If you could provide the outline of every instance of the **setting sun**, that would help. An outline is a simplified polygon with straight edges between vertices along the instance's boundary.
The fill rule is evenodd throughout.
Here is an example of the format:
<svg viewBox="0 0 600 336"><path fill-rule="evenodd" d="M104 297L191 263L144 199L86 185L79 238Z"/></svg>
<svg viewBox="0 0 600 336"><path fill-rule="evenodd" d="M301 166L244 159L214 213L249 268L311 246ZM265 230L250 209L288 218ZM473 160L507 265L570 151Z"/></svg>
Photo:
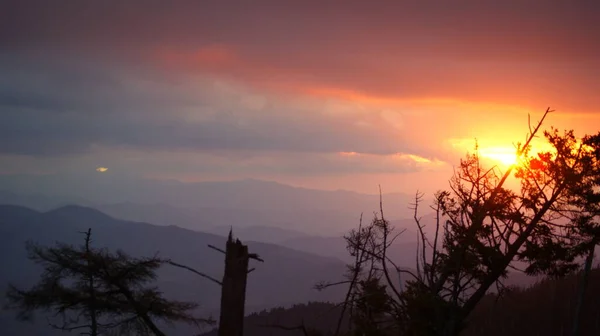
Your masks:
<svg viewBox="0 0 600 336"><path fill-rule="evenodd" d="M513 165L517 163L517 159L516 150L514 147L489 147L485 148L480 148L479 153L481 157L492 160L504 166L509 166Z"/></svg>

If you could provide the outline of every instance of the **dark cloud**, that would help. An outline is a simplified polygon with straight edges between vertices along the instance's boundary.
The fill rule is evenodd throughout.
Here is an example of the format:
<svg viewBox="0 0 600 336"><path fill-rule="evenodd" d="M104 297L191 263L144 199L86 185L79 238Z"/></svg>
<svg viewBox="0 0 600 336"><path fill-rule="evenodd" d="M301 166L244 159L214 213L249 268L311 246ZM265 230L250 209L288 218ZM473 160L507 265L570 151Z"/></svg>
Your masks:
<svg viewBox="0 0 600 336"><path fill-rule="evenodd" d="M327 102L320 100L288 102L272 97L257 97L258 103L252 103L255 94L247 92L243 87L224 87L215 79L182 80L175 84L158 74L122 72L117 68L107 68L102 71L88 71L94 64L66 67L53 63L48 65L43 75L26 67L0 67L8 75L0 79L0 151L4 153L35 155L79 154L88 151L93 145L164 150L205 150L323 152L351 151L382 154L422 150L422 145L410 143L408 136L383 122L378 110L358 115L341 113L329 115ZM356 121L371 122L375 128L360 126Z"/></svg>
<svg viewBox="0 0 600 336"><path fill-rule="evenodd" d="M149 46L187 46L193 48L209 44L233 44L254 54L294 57L287 52L294 50L306 56L306 47L317 47L316 53L320 55L341 51L372 49L403 54L430 52L441 52L446 57L458 56L479 60L483 57L490 59L565 59L569 61L594 60L599 34L597 16L600 6L595 0L542 2L527 0L497 1L380 1L376 3L357 0L340 2L310 0L281 2L276 0L238 1L183 1L166 3L158 0L132 1L111 0L90 2L63 0L60 6L44 0L5 0L0 18L0 41L3 46L75 48L117 53Z"/></svg>
<svg viewBox="0 0 600 336"><path fill-rule="evenodd" d="M588 112L600 103L596 92L600 85L600 25L597 19L600 8L598 1L462 1L458 2L434 1L335 1L198 1L165 2L156 0L140 1L62 1L60 6L44 0L6 0L0 15L0 48L36 55L42 65L46 53L75 54L101 62L126 62L129 66L146 64L163 67L160 56L166 53L182 56L175 59L179 71L186 73L196 71L232 76L253 83L266 83L276 87L285 84L305 88L342 88L370 94L406 98L449 98L465 100L497 101L533 107L549 105L565 110ZM215 46L224 46L232 56L223 64L215 64L193 56Z"/></svg>
<svg viewBox="0 0 600 336"><path fill-rule="evenodd" d="M303 105L266 98L264 106L253 110L243 101L244 91L222 92L209 76L239 80L249 85L265 84L272 88L356 90L367 94L408 98L450 98L519 103L586 111L600 103L596 92L600 87L600 29L597 18L599 7L596 1L549 2L527 1L466 1L462 2L356 1L183 1L166 5L164 1L61 1L61 5L41 0L3 1L0 22L0 66L0 152L36 155L75 154L85 152L93 145L155 149L326 152L351 151L384 154L407 152L432 157L435 138L428 145L413 140L415 129L390 127L377 108L357 115L328 115L326 100ZM194 87L187 80L188 75L202 78L203 82Z"/></svg>

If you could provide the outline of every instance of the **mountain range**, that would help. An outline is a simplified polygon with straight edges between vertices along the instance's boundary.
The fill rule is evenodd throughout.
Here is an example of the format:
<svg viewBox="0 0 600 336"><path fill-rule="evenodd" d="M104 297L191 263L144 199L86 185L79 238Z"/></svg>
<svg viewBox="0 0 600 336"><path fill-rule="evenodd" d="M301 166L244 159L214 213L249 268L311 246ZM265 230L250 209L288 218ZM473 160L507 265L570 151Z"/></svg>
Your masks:
<svg viewBox="0 0 600 336"><path fill-rule="evenodd" d="M72 185L57 185L51 177L39 177L32 182L16 179L9 182L0 175L0 204L0 268L0 289L12 282L27 287L36 281L40 269L26 258L25 242L30 240L45 245L61 242L81 245L83 237L81 233L91 227L95 246L122 250L134 256L148 256L156 253L218 278L223 274L223 256L206 245L223 246L229 231L249 246L250 251L259 254L264 260L249 277L247 292L247 313L275 307L318 301L340 302L345 288L334 287L322 292L315 291L312 286L321 281L340 281L346 269L345 263L351 262L343 235L357 227L362 213L364 225L372 220L374 212L379 210L380 195L367 195L344 191L326 191L297 188L272 182L249 180L229 182L191 183L156 181L138 181L139 190L119 192L114 183L108 186L92 180L87 187ZM159 286L169 298L200 302L200 314L218 316L220 288L211 282L179 268L164 268L159 271ZM386 216L401 234L389 250L389 255L398 266L412 268L416 262L417 240L416 227L409 208L411 197L403 194L384 194L383 201ZM14 312L0 311L0 335L53 335L43 323L31 325L16 322ZM529 284L535 280L519 274L512 274L508 282L512 284ZM434 215L425 213L421 221L430 235L435 219ZM168 335L188 335L194 330L178 327ZM89 185L97 187L97 195L92 192ZM38 181L40 189L33 188Z"/></svg>
<svg viewBox="0 0 600 336"><path fill-rule="evenodd" d="M72 175L0 175L0 204L16 204L44 211L68 204L77 204L93 207L120 218L138 221L148 221L163 225L175 225L205 231L210 227L227 226L271 226L321 235L340 235L356 225L362 212L367 217L379 209L379 194L372 195L340 190L334 191L300 188L269 181L251 179L232 181L204 182L184 182L120 176L107 172L94 174ZM407 218L412 216L409 206L414 196L400 193L384 193L382 197L387 216L391 219Z"/></svg>
<svg viewBox="0 0 600 336"><path fill-rule="evenodd" d="M176 226L162 226L116 219L94 209L78 206L68 206L45 212L40 212L19 206L1 205L0 210L0 269L0 287L5 288L9 282L30 287L36 280L41 269L26 258L25 241L33 241L43 245L51 245L57 242L82 244L82 232L91 227L94 246L113 250L120 249L134 256L151 256L155 253L218 278L222 277L224 256L210 248L206 245L223 246L226 237L181 228ZM316 300L323 301L338 301L341 297L343 289L319 292L312 288L318 282L340 280L345 268L340 260L300 251L273 244L247 241L242 237L238 237L248 244L250 251L261 256L266 262L251 266L257 269L249 276L247 292L247 311ZM219 307L220 288L213 283L184 270L176 268L160 269L158 285L169 298L196 301L201 304L201 314L214 314ZM9 324L16 333L3 335L33 335L19 328L12 312L2 312L0 322ZM2 329L9 330L8 326L2 325Z"/></svg>

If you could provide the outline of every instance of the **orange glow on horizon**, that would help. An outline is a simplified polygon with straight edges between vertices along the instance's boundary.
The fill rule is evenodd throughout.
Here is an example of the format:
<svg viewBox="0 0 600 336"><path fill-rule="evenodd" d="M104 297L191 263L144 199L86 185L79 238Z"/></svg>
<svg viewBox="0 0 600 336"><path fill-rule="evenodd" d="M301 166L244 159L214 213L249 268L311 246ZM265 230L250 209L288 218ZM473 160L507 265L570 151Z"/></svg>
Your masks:
<svg viewBox="0 0 600 336"><path fill-rule="evenodd" d="M515 145L500 145L501 141L483 141L489 139L485 139L477 142L478 144L477 152L480 157L491 162L503 168L507 168L520 163L525 158L519 158L517 155L517 149ZM543 137L532 141L530 145L531 147L528 156L536 156L540 153L549 152L551 153L555 151L554 147L547 142ZM473 152L476 141L467 139L452 139L448 140L455 149L465 150L468 152ZM504 143L510 143L507 139Z"/></svg>

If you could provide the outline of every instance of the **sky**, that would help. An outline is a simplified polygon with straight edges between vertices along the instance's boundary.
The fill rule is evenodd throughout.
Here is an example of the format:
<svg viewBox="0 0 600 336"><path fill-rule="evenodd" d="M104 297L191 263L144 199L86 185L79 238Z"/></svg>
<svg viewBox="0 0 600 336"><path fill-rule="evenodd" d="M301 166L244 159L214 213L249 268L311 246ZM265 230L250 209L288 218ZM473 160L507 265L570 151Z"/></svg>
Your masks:
<svg viewBox="0 0 600 336"><path fill-rule="evenodd" d="M579 136L600 131L600 8L598 1L315 1L311 0L195 1L83 1L7 0L0 4L0 174L97 174L189 181L263 179L309 188L350 190L374 193L380 184L386 192L432 191L446 187L453 168L477 140L490 162L499 164L527 134L528 113L535 122L549 106L555 111L544 125L575 130Z"/></svg>

